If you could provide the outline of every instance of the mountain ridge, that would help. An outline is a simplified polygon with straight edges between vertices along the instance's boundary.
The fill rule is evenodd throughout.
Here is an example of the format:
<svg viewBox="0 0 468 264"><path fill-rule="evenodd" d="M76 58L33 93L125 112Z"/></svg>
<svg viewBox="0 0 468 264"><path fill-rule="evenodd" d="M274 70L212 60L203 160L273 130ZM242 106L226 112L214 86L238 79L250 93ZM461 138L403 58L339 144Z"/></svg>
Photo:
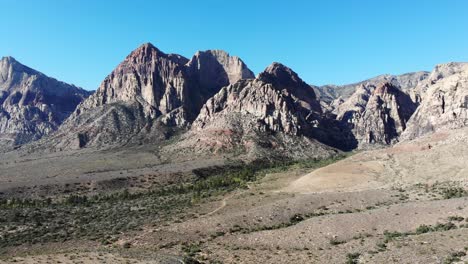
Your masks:
<svg viewBox="0 0 468 264"><path fill-rule="evenodd" d="M74 110L79 103L92 93L83 89L57 80L22 64L12 57L3 57L0 62L0 145L8 149L13 147L34 141L55 131L61 124Z"/></svg>

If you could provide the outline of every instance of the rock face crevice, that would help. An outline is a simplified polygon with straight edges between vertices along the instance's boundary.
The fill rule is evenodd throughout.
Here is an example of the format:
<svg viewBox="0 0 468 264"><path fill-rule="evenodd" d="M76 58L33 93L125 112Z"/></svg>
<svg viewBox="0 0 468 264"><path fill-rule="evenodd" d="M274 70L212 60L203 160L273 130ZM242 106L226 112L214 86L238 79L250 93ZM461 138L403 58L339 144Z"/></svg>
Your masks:
<svg viewBox="0 0 468 264"><path fill-rule="evenodd" d="M36 140L55 131L70 114L74 111L78 104L92 93L75 86L64 83L49 77L20 63L11 57L4 57L0 61L0 145L6 148L31 142Z"/></svg>

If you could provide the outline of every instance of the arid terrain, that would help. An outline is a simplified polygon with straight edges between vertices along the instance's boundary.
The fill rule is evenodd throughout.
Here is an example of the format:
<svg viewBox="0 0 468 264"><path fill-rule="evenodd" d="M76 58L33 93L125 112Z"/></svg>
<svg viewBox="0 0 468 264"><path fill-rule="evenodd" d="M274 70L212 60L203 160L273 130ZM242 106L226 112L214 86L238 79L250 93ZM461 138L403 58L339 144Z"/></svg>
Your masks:
<svg viewBox="0 0 468 264"><path fill-rule="evenodd" d="M465 145L468 141L466 128L435 133L410 142L402 142L390 148L351 153L331 160L314 160L273 165L239 166L228 159L220 159L209 164L194 160L183 164L168 166L147 152L137 149L124 152L72 152L66 155L51 157L12 156L2 160L1 181L3 195L13 188L24 197L34 197L33 200L18 200L0 205L2 263L194 263L198 261L210 263L359 263L463 263L468 260L468 182ZM26 171L44 180L35 185L26 177L16 182L7 179L14 171ZM74 166L80 170L73 171L66 165L70 163L78 164L82 156L92 156L98 165ZM139 162L126 168L119 167L118 156L129 157L137 154ZM55 191L46 206L40 191L48 188ZM49 160L54 160L54 169L47 168ZM16 164L15 169L9 168L8 164ZM13 220L21 215L22 222ZM88 200L79 199L88 194Z"/></svg>
<svg viewBox="0 0 468 264"><path fill-rule="evenodd" d="M20 63L10 56L0 59L0 263L354 263L467 263L468 257L468 63L448 63L436 65L431 72L417 72L400 75L383 75L354 84L339 86L314 86L306 83L290 67L274 61L256 76L240 58L221 50L198 51L190 59L178 54L165 53L150 43L144 43L134 50L104 79L96 91L92 92L58 81Z"/></svg>

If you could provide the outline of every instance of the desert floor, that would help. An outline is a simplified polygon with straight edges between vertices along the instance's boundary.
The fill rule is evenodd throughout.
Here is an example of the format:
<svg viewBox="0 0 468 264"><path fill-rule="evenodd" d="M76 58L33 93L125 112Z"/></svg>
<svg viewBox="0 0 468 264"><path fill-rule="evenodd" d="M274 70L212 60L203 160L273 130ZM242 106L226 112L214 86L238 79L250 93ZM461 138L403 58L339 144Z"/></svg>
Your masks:
<svg viewBox="0 0 468 264"><path fill-rule="evenodd" d="M176 203L170 198L156 200L156 205L149 203L160 196L134 197L135 202L128 212L137 226L121 231L105 234L104 239L89 239L89 235L56 241L41 240L37 243L11 245L5 242L1 252L0 263L188 263L195 260L211 263L468 263L468 153L466 149L468 134L466 129L439 133L412 142L400 143L391 148L360 152L329 165L318 168L291 166L286 170L270 171L261 177L242 186L194 197L184 193L166 197L178 197ZM182 184L193 177L193 170L210 166L224 166L227 162L221 158L207 161L195 160L175 165L168 162L161 162L149 149L135 151L70 153L66 155L51 154L40 157L8 155L0 162L0 192L5 195L40 198L52 193L57 197L72 194L88 195L128 188L133 192L146 192L162 186ZM0 236L22 232L29 227L28 222L18 227L0 229ZM116 217L105 224L117 225L121 218ZM145 216L138 219L138 212ZM128 204L122 202L122 209ZM163 204L167 207L156 207Z"/></svg>

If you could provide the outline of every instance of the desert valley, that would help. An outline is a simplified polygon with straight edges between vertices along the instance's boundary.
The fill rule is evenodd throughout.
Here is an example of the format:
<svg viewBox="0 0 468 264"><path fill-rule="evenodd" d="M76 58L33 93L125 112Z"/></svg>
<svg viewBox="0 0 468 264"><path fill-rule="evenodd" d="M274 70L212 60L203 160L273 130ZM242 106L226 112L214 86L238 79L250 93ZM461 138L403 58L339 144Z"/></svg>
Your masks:
<svg viewBox="0 0 468 264"><path fill-rule="evenodd" d="M3 57L0 64L0 263L450 263L468 263L468 112L468 63L447 63L438 65L430 72L417 72L400 75L383 75L354 84L316 86L305 83L294 70L276 61L255 76L244 61L221 50L200 51L190 58L164 52L147 42L131 52L102 82L97 91L90 91L59 81L20 63L12 57Z"/></svg>

